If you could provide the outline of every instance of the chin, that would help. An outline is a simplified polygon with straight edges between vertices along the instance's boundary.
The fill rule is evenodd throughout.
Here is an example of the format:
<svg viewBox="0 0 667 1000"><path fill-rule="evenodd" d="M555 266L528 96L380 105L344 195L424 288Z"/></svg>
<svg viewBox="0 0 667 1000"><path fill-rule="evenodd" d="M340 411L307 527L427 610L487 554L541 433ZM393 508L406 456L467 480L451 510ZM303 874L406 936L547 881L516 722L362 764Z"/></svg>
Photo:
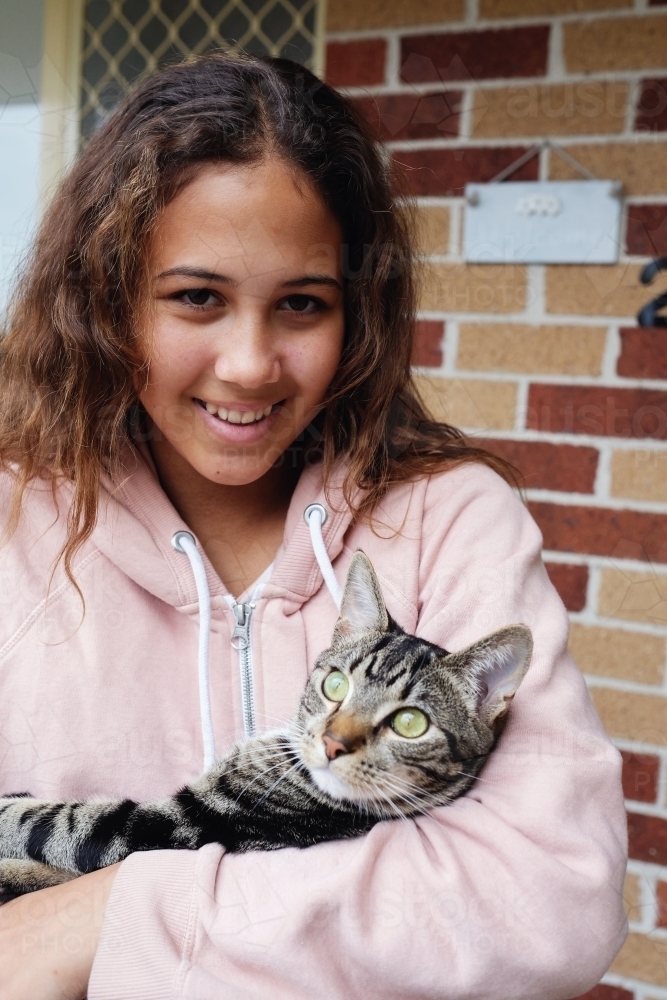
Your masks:
<svg viewBox="0 0 667 1000"><path fill-rule="evenodd" d="M360 802L365 801L367 797L362 793L348 784L342 779L332 772L329 767L309 767L309 771L312 779L316 786L331 798L337 800L344 800Z"/></svg>
<svg viewBox="0 0 667 1000"><path fill-rule="evenodd" d="M225 455L224 459L207 457L202 461L193 461L189 463L206 479L221 486L245 486L255 482L263 477L272 468L272 463L269 459L250 463L242 456L238 462L230 459L229 455Z"/></svg>

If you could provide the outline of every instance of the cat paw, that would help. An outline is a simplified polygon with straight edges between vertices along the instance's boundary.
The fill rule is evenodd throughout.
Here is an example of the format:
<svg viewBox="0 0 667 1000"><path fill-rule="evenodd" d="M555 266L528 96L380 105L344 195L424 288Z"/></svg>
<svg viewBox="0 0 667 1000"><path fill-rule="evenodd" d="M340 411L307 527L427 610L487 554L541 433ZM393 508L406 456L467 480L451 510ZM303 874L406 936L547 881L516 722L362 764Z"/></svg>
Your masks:
<svg viewBox="0 0 667 1000"><path fill-rule="evenodd" d="M0 859L0 906L18 896L57 885L77 877L74 873L62 869L54 868L36 861L20 859Z"/></svg>

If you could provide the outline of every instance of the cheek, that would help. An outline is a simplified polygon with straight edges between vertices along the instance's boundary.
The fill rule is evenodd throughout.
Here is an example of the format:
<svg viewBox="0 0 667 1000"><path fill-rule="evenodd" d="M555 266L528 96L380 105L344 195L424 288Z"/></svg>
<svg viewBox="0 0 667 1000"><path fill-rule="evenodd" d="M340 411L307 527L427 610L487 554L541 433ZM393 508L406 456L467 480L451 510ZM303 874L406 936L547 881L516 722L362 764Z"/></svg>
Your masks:
<svg viewBox="0 0 667 1000"><path fill-rule="evenodd" d="M206 352L198 348L195 338L183 334L176 325L168 322L161 322L151 338L151 349L147 382L141 393L142 402L146 405L152 402L163 404L176 402L210 361Z"/></svg>
<svg viewBox="0 0 667 1000"><path fill-rule="evenodd" d="M342 320L339 328L333 326L327 332L327 336L317 336L297 346L289 354L289 366L292 376L299 386L304 396L312 403L320 402L333 378L340 362L343 340Z"/></svg>

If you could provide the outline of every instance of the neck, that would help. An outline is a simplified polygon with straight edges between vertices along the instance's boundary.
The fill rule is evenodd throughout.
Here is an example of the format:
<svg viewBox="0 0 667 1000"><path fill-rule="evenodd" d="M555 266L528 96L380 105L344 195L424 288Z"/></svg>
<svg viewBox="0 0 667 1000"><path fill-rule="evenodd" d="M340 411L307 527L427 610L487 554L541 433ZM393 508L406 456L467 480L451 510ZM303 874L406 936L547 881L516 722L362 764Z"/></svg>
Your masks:
<svg viewBox="0 0 667 1000"><path fill-rule="evenodd" d="M164 438L151 443L151 451L162 488L183 520L196 536L216 571L232 594L239 595L259 576L273 560L282 541L288 508L301 470L289 468L287 462L270 469L258 480L244 485L229 485L212 482L196 471Z"/></svg>

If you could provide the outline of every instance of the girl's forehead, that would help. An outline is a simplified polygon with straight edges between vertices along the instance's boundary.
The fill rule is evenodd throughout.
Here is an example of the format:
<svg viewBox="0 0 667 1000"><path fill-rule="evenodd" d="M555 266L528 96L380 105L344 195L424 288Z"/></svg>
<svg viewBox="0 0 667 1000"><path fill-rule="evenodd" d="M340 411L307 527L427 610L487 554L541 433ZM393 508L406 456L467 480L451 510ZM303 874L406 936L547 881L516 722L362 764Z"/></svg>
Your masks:
<svg viewBox="0 0 667 1000"><path fill-rule="evenodd" d="M204 233L208 236L218 235L236 245L238 250L257 243L265 231L280 236L282 242L303 242L304 238L323 235L340 240L340 225L310 180L305 175L299 176L294 169L279 160L241 166L224 164L217 166L204 167L165 207L158 221L157 229L163 240L177 233L180 240L186 234Z"/></svg>
<svg viewBox="0 0 667 1000"><path fill-rule="evenodd" d="M250 165L223 164L206 166L168 203L159 217L151 247L151 256L155 274L174 265L174 259L194 254L211 262L248 263L247 258L260 256L263 268L279 269L297 261L315 256L338 262L342 236L340 225L309 178L278 159Z"/></svg>

